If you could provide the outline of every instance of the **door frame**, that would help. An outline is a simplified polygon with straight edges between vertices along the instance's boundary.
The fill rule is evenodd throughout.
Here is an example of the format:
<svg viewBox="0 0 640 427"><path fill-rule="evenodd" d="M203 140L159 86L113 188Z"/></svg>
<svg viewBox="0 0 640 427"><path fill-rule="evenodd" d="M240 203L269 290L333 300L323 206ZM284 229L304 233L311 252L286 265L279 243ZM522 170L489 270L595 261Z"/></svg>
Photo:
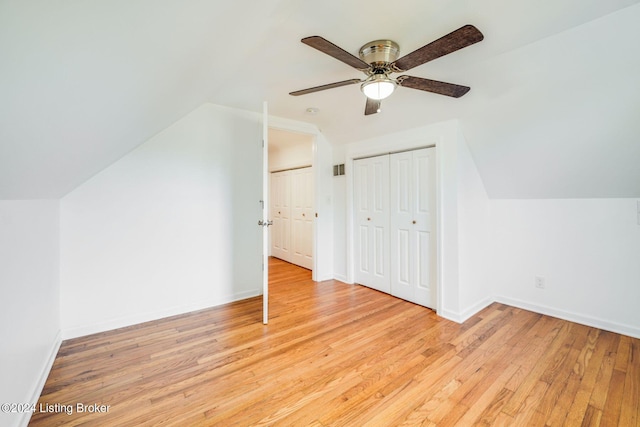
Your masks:
<svg viewBox="0 0 640 427"><path fill-rule="evenodd" d="M320 133L316 126L308 123L294 121L282 118L269 116L268 121L268 128L280 130L295 133L299 133L308 135L312 137L312 165L314 184L314 212L318 212L322 196L319 187L321 166L318 157L318 140ZM325 261L325 257L330 255L321 250L318 237L318 222L316 217L313 223L312 266L312 280L317 281L324 279L320 277L318 266L322 264L319 260ZM270 189L270 172L266 178L269 180L269 191Z"/></svg>
<svg viewBox="0 0 640 427"><path fill-rule="evenodd" d="M262 115L262 201L261 199L262 206L261 219L259 223L262 228L262 283L263 317L262 321L264 325L268 325L269 313L269 265L268 261L269 251L269 232L268 228L270 220L269 216L270 210L269 204L270 196L268 158L268 149L269 145L268 136L268 126L269 122L268 109L268 102L264 100Z"/></svg>
<svg viewBox="0 0 640 427"><path fill-rule="evenodd" d="M441 178L440 169L441 155L438 146L443 143L441 137L400 140L378 144L374 144L364 147L347 147L345 155L346 195L346 227L347 283L354 284L355 254L355 230L354 183L353 171L354 167L354 161L358 159L396 153L404 151L410 151L422 148L435 148L436 164L436 219L436 295L435 310L437 314L442 308L443 295L442 288L442 233L441 210Z"/></svg>

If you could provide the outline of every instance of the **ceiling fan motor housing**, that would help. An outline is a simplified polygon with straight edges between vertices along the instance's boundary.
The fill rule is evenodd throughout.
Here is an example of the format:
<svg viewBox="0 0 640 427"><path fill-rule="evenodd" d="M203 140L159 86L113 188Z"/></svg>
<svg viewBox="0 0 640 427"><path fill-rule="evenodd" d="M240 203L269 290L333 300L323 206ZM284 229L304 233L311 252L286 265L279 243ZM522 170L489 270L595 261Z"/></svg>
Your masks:
<svg viewBox="0 0 640 427"><path fill-rule="evenodd" d="M399 57L399 48L398 44L390 40L376 40L366 44L360 48L359 57L365 62L371 65L375 74L376 68L388 69L390 63L394 62Z"/></svg>

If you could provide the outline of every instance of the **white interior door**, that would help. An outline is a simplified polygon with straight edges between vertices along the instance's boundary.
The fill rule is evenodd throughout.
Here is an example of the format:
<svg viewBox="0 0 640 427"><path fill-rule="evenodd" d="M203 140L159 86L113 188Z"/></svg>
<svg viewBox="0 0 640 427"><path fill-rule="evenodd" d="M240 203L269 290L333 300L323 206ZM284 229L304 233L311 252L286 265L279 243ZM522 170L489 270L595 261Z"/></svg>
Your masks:
<svg viewBox="0 0 640 427"><path fill-rule="evenodd" d="M311 270L313 267L313 248L314 194L313 175L311 166L306 168L296 169L291 171L291 187L292 191L291 204L291 241L292 245L291 256L291 262L295 264Z"/></svg>
<svg viewBox="0 0 640 427"><path fill-rule="evenodd" d="M262 154L263 158L262 173L263 188L262 189L262 219L257 223L262 227L263 231L262 235L263 243L262 249L263 255L262 259L263 281L263 322L266 326L268 322L268 312L269 284L268 280L269 274L269 233L268 228L271 223L268 217L270 204L269 203L269 174L268 151L268 106L266 100L263 104L263 135Z"/></svg>
<svg viewBox="0 0 640 427"><path fill-rule="evenodd" d="M391 291L392 295L431 308L435 308L435 267L436 263L435 250L436 246L435 231L435 147L413 151L393 154L390 157L390 217Z"/></svg>
<svg viewBox="0 0 640 427"><path fill-rule="evenodd" d="M289 261L291 257L291 174L287 171L271 173L271 217L273 221L271 228L271 255L278 258Z"/></svg>
<svg viewBox="0 0 640 427"><path fill-rule="evenodd" d="M354 253L355 259L354 277L356 282L390 294L389 246L389 155L354 160L354 193L355 227L356 232Z"/></svg>

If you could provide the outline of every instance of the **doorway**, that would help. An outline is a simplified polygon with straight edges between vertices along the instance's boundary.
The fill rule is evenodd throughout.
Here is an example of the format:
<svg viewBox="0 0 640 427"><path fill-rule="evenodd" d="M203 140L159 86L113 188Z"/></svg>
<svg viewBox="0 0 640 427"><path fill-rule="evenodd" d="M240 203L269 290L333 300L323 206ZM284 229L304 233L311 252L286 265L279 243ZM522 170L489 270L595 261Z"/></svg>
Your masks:
<svg viewBox="0 0 640 427"><path fill-rule="evenodd" d="M269 128L269 157L270 216L273 221L269 236L269 255L313 271L314 267L314 226L315 212L314 205L315 199L313 162L314 164L314 135L273 128Z"/></svg>

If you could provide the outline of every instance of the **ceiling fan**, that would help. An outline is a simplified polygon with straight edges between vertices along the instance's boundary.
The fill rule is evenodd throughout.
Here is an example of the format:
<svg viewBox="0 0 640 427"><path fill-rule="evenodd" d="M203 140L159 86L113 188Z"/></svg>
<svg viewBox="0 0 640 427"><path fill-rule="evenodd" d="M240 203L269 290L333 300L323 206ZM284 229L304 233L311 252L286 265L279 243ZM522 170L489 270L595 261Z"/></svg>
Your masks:
<svg viewBox="0 0 640 427"><path fill-rule="evenodd" d="M319 36L304 37L301 42L337 59L366 74L366 79L352 79L291 92L290 95L297 96L353 84L361 83L361 90L367 97L364 114L369 115L380 112L381 100L389 96L399 86L426 91L457 98L462 96L469 91L469 87L417 77L404 75L393 78L389 74L403 72L481 41L485 37L474 25L466 25L398 59L399 49L398 44L390 40L376 40L368 43L361 47L358 58L334 44Z"/></svg>

